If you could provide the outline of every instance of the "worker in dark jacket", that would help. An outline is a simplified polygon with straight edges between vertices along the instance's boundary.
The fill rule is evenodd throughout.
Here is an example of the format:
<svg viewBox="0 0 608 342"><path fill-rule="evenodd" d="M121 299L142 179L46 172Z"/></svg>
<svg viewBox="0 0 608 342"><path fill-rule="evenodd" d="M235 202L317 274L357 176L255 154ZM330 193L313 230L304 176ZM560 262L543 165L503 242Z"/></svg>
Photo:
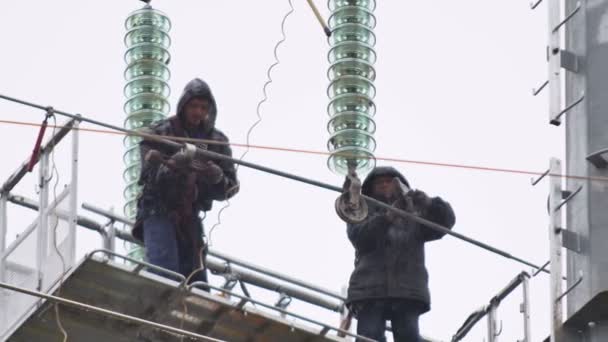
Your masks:
<svg viewBox="0 0 608 342"><path fill-rule="evenodd" d="M133 231L134 237L143 241L146 251L146 260L153 264L187 276L200 267L204 256L203 236L204 232L198 212L211 210L213 200L227 200L239 190L234 164L228 161L206 160L189 157L184 152L174 151L161 144L148 140L140 142L140 152L142 163L140 182L143 187L138 203L137 221ZM208 85L200 79L195 79L187 84L179 100L176 115L153 125L145 133L171 137L179 137L212 140L219 143L201 144L197 145L210 151L229 156L232 154L227 137L215 127L217 108L215 100ZM206 281L206 272L199 272L190 279Z"/></svg>
<svg viewBox="0 0 608 342"><path fill-rule="evenodd" d="M356 251L355 268L350 279L347 302L352 312L358 320L357 334L381 341L385 340L384 333L387 320L391 320L394 339L397 342L416 342L420 340L418 323L420 315L430 310L430 298L424 248L426 242L440 239L444 234L426 227L410 219L406 219L389 211L371 205L368 216L362 223L348 224L347 228L348 236ZM409 189L409 184L403 175L391 167L376 167L366 178L362 186L362 193L388 204L451 229L455 222L455 216L450 204L438 197L429 198L423 191Z"/></svg>

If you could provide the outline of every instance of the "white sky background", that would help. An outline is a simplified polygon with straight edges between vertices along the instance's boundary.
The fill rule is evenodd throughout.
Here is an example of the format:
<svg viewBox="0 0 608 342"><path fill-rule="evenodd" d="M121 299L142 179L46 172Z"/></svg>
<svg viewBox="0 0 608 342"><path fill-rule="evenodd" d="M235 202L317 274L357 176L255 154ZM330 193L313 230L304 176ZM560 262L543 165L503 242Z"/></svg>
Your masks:
<svg viewBox="0 0 608 342"><path fill-rule="evenodd" d="M531 12L526 1L408 1L386 0L378 3L377 15L377 143L376 156L544 172L551 156L563 157L563 127L549 126L545 93L534 99L530 89L545 81L546 7ZM128 14L144 5L137 1L0 1L2 52L0 67L0 93L122 126L124 118L124 21ZM172 22L171 103L173 109L184 85L195 76L208 80L219 103L218 125L233 142L244 143L247 130L256 119L256 110L276 42L280 37L280 23L288 7L287 0L259 1L179 1L155 0L152 5L168 14ZM348 282L354 255L343 224L333 211L334 193L241 167L239 174L242 189L222 216L222 224L213 234L213 248L337 291ZM400 163L378 162L401 169L412 186L447 199L458 215L455 230L538 264L548 261L547 182L531 188L529 176ZM295 11L286 24L287 41L279 48L280 65L273 70L268 102L262 108L263 122L252 132L252 144L326 151L328 43L305 0L293 0ZM427 259L432 297L432 311L421 318L422 333L447 342L472 310L484 305L520 271L530 269L448 236L427 246ZM123 210L123 149L121 137L83 132L81 138L79 201ZM251 150L246 160L340 186L343 178L329 172L324 156L271 151ZM0 124L2 156L0 179L5 180L32 150L37 128ZM543 339L548 333L548 276L541 275L532 281L533 339ZM512 341L522 337L522 322L517 306L521 298L519 289L499 313L504 329L500 339ZM0 100L0 120L42 121L44 112ZM9 243L34 217L34 213L9 206ZM101 246L98 236L84 231L79 241L79 255ZM35 198L33 175L27 177L14 192ZM337 314L301 307L308 314L337 324ZM485 335L485 318L466 340L481 341ZM207 215L207 230L217 221L217 209ZM69 177L66 161L57 160L64 179ZM317 0L322 13L328 18L326 2ZM244 149L234 148L237 157Z"/></svg>

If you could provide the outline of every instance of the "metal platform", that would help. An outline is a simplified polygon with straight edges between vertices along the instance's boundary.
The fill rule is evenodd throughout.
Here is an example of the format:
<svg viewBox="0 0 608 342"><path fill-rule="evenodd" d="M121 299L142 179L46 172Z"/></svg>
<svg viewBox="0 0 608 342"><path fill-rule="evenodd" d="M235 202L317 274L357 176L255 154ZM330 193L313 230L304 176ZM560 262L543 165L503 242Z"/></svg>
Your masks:
<svg viewBox="0 0 608 342"><path fill-rule="evenodd" d="M105 257L93 256L87 258L69 273L62 285L55 292L56 296L184 330L226 341L347 341L324 327L306 326L302 323L283 318L276 314L247 305L248 300L230 300L218 294L209 293L194 287L181 287L179 283L142 270L142 265L127 266L110 261ZM60 304L59 311L62 324L69 335L69 341L105 342L110 341L180 341L180 336L115 317ZM62 334L57 324L52 302L41 300L33 313L15 331L7 340L17 342L44 341L61 341Z"/></svg>

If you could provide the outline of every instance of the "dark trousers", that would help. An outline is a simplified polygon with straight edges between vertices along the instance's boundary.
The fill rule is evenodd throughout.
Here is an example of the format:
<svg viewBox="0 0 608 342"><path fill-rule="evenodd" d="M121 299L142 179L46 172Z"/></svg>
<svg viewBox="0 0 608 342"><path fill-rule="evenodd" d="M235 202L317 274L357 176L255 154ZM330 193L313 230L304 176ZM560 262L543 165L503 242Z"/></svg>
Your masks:
<svg viewBox="0 0 608 342"><path fill-rule="evenodd" d="M200 267L200 249L202 245L203 227L197 216L193 223L194 231L189 238L180 237L177 233L176 228L168 217L161 215L154 215L145 219L143 223L143 231L144 243L146 251L146 261L154 265L173 271L182 275L187 278L192 272ZM206 269L198 272L191 278L190 282L199 281L207 281ZM149 271L165 277L172 278L165 273L150 269Z"/></svg>
<svg viewBox="0 0 608 342"><path fill-rule="evenodd" d="M385 334L387 320L391 321L394 342L421 342L419 332L419 317L421 313L421 305L419 302L400 299L376 299L374 300L366 300L355 304L355 311L358 320L357 329L357 334L362 336L371 338L381 342L386 341Z"/></svg>

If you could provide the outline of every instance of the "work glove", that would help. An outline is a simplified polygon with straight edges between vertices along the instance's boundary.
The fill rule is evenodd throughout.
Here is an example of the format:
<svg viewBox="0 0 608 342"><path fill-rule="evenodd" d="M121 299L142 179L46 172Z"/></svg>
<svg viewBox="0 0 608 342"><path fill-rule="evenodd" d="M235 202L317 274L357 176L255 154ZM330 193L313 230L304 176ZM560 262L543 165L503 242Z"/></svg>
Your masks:
<svg viewBox="0 0 608 342"><path fill-rule="evenodd" d="M406 196L397 200L392 203L392 207L405 211L412 214L412 209L413 205L412 203L412 199ZM391 210L387 209L386 212L386 217L389 222L396 223L402 223L405 218Z"/></svg>
<svg viewBox="0 0 608 342"><path fill-rule="evenodd" d="M171 157L168 161L169 167L179 170L186 170L189 168L192 161L191 157L187 155L185 151L180 151L171 156Z"/></svg>
<svg viewBox="0 0 608 342"><path fill-rule="evenodd" d="M157 150L152 149L148 151L144 157L144 161L150 165L155 166L157 166L165 162L166 162L166 158L162 153Z"/></svg>
<svg viewBox="0 0 608 342"><path fill-rule="evenodd" d="M392 204L392 206L410 213L418 215L423 215L428 209L431 206L432 200L424 191L418 190L410 190L406 187L396 188L398 192L397 199ZM399 215L389 210L388 209L386 217L391 222L398 222L403 218Z"/></svg>
<svg viewBox="0 0 608 342"><path fill-rule="evenodd" d="M153 173L154 177L154 182L158 183L166 180L173 175L173 171L175 168L175 162L163 154L159 151L152 149L145 154L144 159L145 162L148 166L148 171L150 166L153 168L158 168L157 172Z"/></svg>
<svg viewBox="0 0 608 342"><path fill-rule="evenodd" d="M171 170L176 170L181 169L183 170L188 168L191 160L186 154L182 152L178 152L168 158L160 152L152 149L145 154L144 160L152 165L157 166L162 164L167 168Z"/></svg>
<svg viewBox="0 0 608 342"><path fill-rule="evenodd" d="M412 197L413 203L416 207L425 210L431 206L432 198L431 198L424 192L420 190L414 190L410 192L410 196Z"/></svg>
<svg viewBox="0 0 608 342"><path fill-rule="evenodd" d="M203 161L194 160L192 163L193 168L195 169L203 182L210 185L214 185L220 183L224 177L224 173L220 166L218 166L215 162L211 161L201 162Z"/></svg>
<svg viewBox="0 0 608 342"><path fill-rule="evenodd" d="M413 198L410 196L412 192L408 186L402 183L398 177L393 177L393 202L390 204L394 207L408 212L413 212ZM400 216L389 211L390 213L390 218L393 220Z"/></svg>

